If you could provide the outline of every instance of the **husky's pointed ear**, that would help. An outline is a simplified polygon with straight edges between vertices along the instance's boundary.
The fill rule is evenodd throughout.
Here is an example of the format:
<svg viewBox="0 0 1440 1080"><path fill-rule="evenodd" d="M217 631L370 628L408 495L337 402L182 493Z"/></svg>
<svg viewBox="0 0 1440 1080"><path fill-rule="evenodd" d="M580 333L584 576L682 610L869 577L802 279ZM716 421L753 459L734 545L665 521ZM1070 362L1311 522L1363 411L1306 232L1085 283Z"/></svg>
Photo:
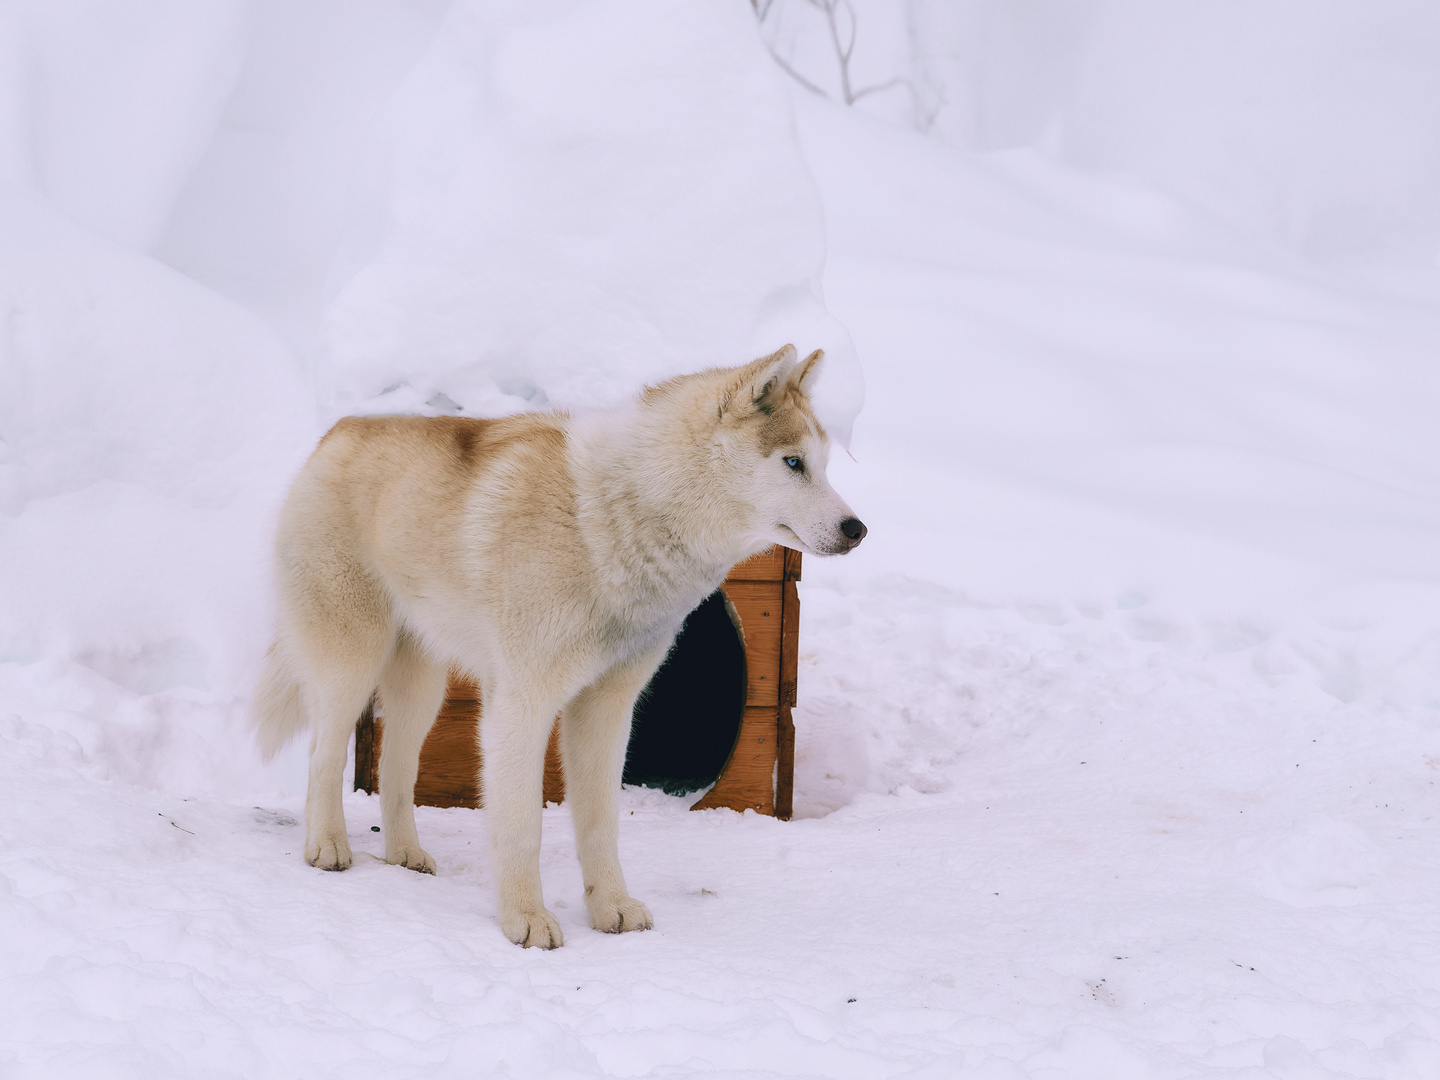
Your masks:
<svg viewBox="0 0 1440 1080"><path fill-rule="evenodd" d="M814 387L815 378L824 366L824 351L816 348L805 360L800 362L789 375L789 384L808 397L810 390Z"/></svg>
<svg viewBox="0 0 1440 1080"><path fill-rule="evenodd" d="M793 344L787 344L775 353L752 362L739 370L735 381L722 398L719 411L722 417L726 415L743 416L755 413L769 413L781 399L794 368L797 353Z"/></svg>

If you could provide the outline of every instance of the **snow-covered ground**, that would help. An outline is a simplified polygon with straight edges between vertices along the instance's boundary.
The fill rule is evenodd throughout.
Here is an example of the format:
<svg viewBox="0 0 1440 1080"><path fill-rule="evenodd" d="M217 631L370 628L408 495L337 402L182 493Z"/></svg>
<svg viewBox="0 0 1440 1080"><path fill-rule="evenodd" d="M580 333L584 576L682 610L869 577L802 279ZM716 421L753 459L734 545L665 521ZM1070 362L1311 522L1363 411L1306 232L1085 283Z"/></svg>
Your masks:
<svg viewBox="0 0 1440 1080"><path fill-rule="evenodd" d="M985 152L819 100L784 82L743 18L616 4L356 6L202 6L131 24L80 4L19 4L0 21L0 91L0 729L0 1077L506 1076L970 1077L979 1080L1432 1079L1440 1074L1440 275L1396 231L1425 200L1344 219L1380 238L1368 260L1321 261L1311 242L1333 195L1318 180L1285 206L1285 229L1254 224L1268 198L1317 159L1301 123L1238 198L1238 168L1165 186L1183 155L1100 123L1111 82L1053 94L1072 115L1068 131ZM822 338L840 360L829 409L842 425L859 400L854 355L865 368L865 406L830 475L872 530L854 555L805 565L795 821L686 810L691 800L627 789L621 837L629 884L654 910L656 930L612 938L587 930L566 810L547 809L543 875L568 944L552 954L514 948L495 925L482 812L421 808L418 825L441 871L429 878L383 864L375 799L347 797L356 867L325 875L300 860L303 750L260 766L244 724L248 687L267 639L266 540L283 487L328 419L348 408L495 411L616 396L656 374L749 355L779 332ZM1403 174L1404 132L1327 182L1363 211L1367 161ZM1118 55L1113 3L1076 71ZM1118 36L1140 49L1194 29L1176 20ZM1222 100L1186 152L1228 130ZM1078 169L1075 138L1108 170Z"/></svg>

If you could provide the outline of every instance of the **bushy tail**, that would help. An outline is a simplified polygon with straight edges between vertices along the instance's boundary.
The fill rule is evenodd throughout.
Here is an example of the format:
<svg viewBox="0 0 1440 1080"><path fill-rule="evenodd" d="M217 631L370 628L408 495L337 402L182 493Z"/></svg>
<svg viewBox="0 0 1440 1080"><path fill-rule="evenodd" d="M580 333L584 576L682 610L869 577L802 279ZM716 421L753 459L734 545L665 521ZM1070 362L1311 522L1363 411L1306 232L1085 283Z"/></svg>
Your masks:
<svg viewBox="0 0 1440 1080"><path fill-rule="evenodd" d="M267 761L309 725L303 708L300 683L293 675L277 641L267 652L265 668L257 686L253 704L253 720L256 731L256 740L263 758Z"/></svg>

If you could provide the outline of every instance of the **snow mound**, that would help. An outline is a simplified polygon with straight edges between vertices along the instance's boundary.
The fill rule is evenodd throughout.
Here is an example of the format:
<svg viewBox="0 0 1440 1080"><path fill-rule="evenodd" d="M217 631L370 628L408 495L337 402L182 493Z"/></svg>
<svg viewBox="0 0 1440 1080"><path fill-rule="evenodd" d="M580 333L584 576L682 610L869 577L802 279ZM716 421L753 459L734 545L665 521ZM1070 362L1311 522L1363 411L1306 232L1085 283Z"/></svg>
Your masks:
<svg viewBox="0 0 1440 1080"><path fill-rule="evenodd" d="M791 340L803 351L822 346L831 356L818 403L823 419L843 441L861 401L858 368L847 334L822 306L823 222L773 64L759 47L743 5L689 8L626 1L577 6L458 4L390 106L370 141L325 327L335 409L385 407L373 399L402 384L440 408L487 412L501 395L532 405L582 406L623 401L642 382L764 354Z"/></svg>

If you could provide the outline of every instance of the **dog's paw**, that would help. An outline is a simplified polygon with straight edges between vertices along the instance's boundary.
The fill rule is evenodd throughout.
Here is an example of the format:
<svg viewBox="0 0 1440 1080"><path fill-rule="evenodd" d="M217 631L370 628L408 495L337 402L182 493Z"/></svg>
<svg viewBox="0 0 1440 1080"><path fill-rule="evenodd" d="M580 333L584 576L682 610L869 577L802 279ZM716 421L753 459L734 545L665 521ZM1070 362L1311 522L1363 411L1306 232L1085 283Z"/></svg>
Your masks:
<svg viewBox="0 0 1440 1080"><path fill-rule="evenodd" d="M325 836L307 842L305 856L308 863L321 869L329 871L341 871L349 868L353 861L351 849L347 838L341 834Z"/></svg>
<svg viewBox="0 0 1440 1080"><path fill-rule="evenodd" d="M650 930L653 926L653 919L645 904L626 895L610 901L601 900L597 901L593 894L586 899L591 926L604 933L620 933L637 930Z"/></svg>
<svg viewBox="0 0 1440 1080"><path fill-rule="evenodd" d="M563 935L555 918L548 910L541 908L534 912L513 912L502 917L501 924L505 937L523 947L536 947L544 949L554 949L563 945Z"/></svg>
<svg viewBox="0 0 1440 1080"><path fill-rule="evenodd" d="M386 862L393 865L398 865L421 873L434 875L436 871L436 865L432 857L418 846L401 848L391 851L387 851Z"/></svg>

